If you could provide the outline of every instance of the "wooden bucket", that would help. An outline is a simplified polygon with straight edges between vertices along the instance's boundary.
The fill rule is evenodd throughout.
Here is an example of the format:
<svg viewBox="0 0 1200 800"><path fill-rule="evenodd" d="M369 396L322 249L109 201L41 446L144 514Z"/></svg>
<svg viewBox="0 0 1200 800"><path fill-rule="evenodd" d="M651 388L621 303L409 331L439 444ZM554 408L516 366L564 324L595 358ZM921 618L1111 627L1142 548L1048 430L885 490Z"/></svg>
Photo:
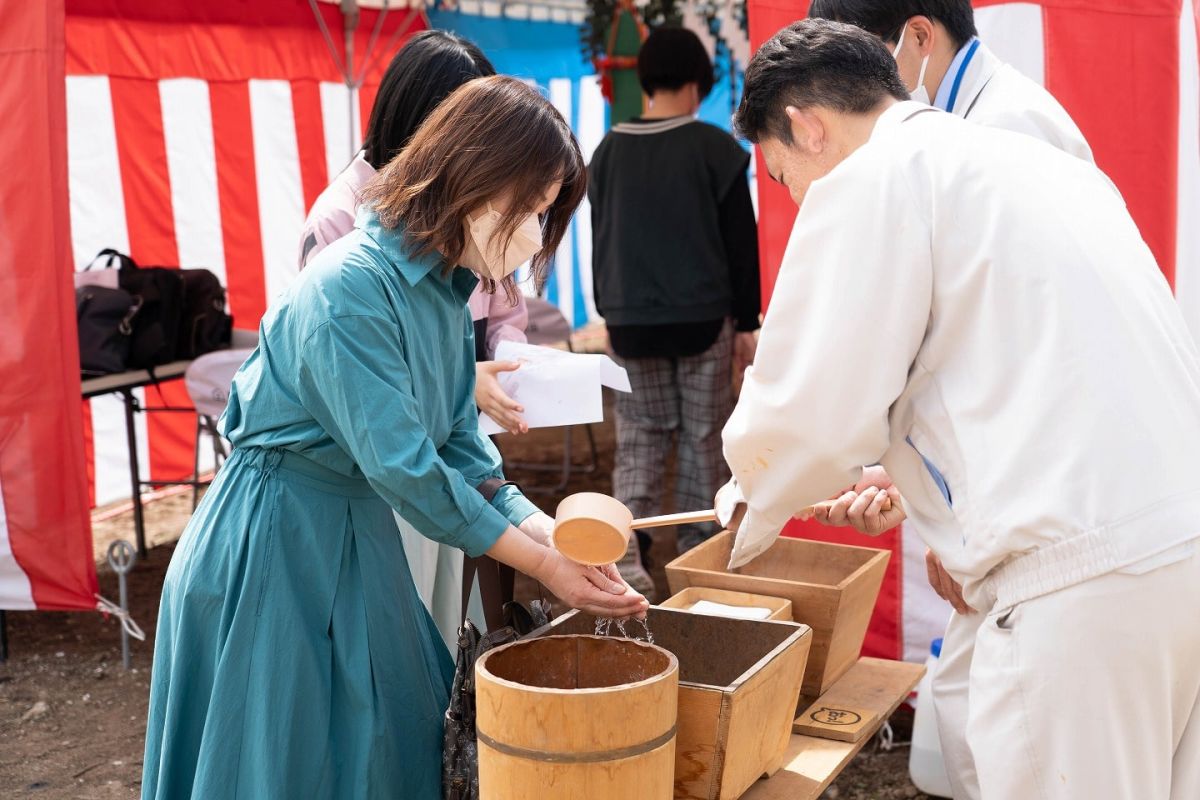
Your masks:
<svg viewBox="0 0 1200 800"><path fill-rule="evenodd" d="M559 800L590 800L597 798L671 800L674 782L679 663L672 653L644 642L592 636L553 636L514 643L488 652L476 662L476 710L481 800L528 800L541 797Z"/></svg>

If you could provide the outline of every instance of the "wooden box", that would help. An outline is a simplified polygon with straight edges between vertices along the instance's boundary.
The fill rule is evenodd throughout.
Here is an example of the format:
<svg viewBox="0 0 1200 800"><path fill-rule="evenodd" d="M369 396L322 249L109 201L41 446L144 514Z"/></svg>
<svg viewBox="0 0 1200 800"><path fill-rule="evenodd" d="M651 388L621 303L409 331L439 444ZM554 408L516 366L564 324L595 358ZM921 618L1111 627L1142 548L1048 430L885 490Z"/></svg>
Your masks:
<svg viewBox="0 0 1200 800"><path fill-rule="evenodd" d="M705 587L787 598L792 602L792 619L812 627L813 637L802 690L804 697L818 697L857 661L890 555L888 551L782 537L766 552L734 572L727 569L734 535L725 531L667 564L666 571L672 593L678 593L690 587Z"/></svg>
<svg viewBox="0 0 1200 800"><path fill-rule="evenodd" d="M681 800L736 800L760 777L780 770L791 736L795 707L812 637L808 626L788 622L741 620L652 607L647 620L656 644L674 654L680 663L674 797ZM596 618L573 611L530 635L593 634ZM641 626L634 622L626 626L630 633L642 633Z"/></svg>
<svg viewBox="0 0 1200 800"><path fill-rule="evenodd" d="M705 587L688 587L657 605L661 607L687 611L696 603L702 600L733 606L765 608L771 612L767 620L792 622L792 602L784 598L730 591Z"/></svg>

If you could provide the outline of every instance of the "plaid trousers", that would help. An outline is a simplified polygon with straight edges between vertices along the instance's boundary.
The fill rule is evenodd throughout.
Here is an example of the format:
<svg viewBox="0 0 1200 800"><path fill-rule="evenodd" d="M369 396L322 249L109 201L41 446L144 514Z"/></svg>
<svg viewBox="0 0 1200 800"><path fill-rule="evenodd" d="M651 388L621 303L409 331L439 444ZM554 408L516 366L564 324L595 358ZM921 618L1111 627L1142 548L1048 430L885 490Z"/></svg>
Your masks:
<svg viewBox="0 0 1200 800"><path fill-rule="evenodd" d="M710 509L716 492L731 476L722 452L722 430L733 409L732 365L734 333L732 325L727 322L712 347L698 355L678 358L645 358L617 359L628 372L632 393L617 393L616 412L617 439L613 480L615 496L631 510L635 518L662 513L666 464L674 440L676 446L675 507L678 512ZM680 553L692 548L717 532L714 524L680 526L677 532ZM631 537L631 551L636 554L637 537Z"/></svg>

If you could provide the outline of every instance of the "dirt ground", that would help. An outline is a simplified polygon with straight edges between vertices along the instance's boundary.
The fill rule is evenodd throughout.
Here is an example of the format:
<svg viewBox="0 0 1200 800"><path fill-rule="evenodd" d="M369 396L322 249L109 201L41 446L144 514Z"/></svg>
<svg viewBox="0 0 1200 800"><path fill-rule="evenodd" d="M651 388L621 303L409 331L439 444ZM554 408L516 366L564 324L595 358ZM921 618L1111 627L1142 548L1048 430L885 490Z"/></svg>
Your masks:
<svg viewBox="0 0 1200 800"><path fill-rule="evenodd" d="M0 666L0 796L7 798L70 798L74 800L106 800L139 796L153 638L161 581L177 540L191 512L191 495L187 492L156 500L146 507L147 533L152 549L130 577L130 603L133 617L147 633L146 643L133 642L131 671L121 668L120 628L116 621L87 613L9 612L10 659ZM871 743L824 796L841 800L885 800L926 797L912 786L907 775L907 748L901 747L884 753ZM594 426L599 454L598 467L591 473L576 472L564 493L531 493L532 498L550 512L565 492L588 490L610 492L613 440L612 423ZM113 538L133 539L132 514L110 509L94 526L102 594L116 600L118 593L116 577L103 562L103 552ZM563 438L561 430L536 431L518 440L505 436L501 446L509 462L560 462ZM674 541L657 541L651 553L661 597L667 595L663 566L673 555ZM508 474L528 489L556 484L559 475L511 468ZM893 719L896 742L906 742L911 728L911 714L903 709ZM574 445L577 461L583 462L588 448L580 427ZM534 595L532 583L520 583L517 594L527 597Z"/></svg>

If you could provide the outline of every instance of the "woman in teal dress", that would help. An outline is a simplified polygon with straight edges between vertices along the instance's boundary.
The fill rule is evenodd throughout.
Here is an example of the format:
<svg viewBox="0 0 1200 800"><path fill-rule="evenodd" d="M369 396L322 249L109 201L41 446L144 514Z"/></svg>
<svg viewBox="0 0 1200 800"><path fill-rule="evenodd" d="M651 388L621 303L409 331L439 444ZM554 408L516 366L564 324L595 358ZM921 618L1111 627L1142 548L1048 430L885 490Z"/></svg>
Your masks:
<svg viewBox="0 0 1200 800"><path fill-rule="evenodd" d="M434 112L402 153L369 185L356 230L321 253L262 320L260 346L237 374L222 426L235 448L181 538L164 582L153 669L142 794L144 800L438 799L442 727L454 665L414 588L391 508L436 540L495 558L537 578L568 604L607 617L643 613L646 601L621 582L615 569L584 568L565 559L549 545L550 520L509 484L486 501L478 488L501 479L499 456L479 431L473 398L474 350L466 301L481 275L491 288L512 292L512 271L531 256L534 274L542 275L584 193L585 166L567 124L537 91L514 79L495 77L468 82Z"/></svg>

